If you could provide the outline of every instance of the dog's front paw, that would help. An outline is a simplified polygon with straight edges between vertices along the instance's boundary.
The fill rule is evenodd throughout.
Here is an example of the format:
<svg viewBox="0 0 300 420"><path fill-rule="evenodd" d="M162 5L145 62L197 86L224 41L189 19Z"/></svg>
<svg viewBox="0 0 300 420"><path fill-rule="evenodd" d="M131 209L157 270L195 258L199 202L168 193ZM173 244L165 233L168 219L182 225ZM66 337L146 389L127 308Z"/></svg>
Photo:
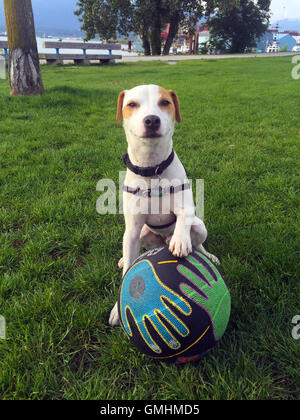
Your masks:
<svg viewBox="0 0 300 420"><path fill-rule="evenodd" d="M118 309L118 304L116 303L112 310L110 314L109 321L109 325L113 327L118 326L120 323Z"/></svg>
<svg viewBox="0 0 300 420"><path fill-rule="evenodd" d="M192 247L191 240L189 236L185 236L173 235L173 236L170 242L169 249L170 251L173 255L175 257L183 258L188 256L192 251Z"/></svg>

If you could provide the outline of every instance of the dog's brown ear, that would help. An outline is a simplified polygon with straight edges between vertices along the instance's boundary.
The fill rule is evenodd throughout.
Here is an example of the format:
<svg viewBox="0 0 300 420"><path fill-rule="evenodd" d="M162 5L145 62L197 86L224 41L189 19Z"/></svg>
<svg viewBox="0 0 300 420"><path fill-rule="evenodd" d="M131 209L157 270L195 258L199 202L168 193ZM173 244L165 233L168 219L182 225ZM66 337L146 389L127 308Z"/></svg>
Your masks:
<svg viewBox="0 0 300 420"><path fill-rule="evenodd" d="M119 94L117 108L117 114L116 119L117 123L120 123L122 119L122 112L124 99L126 91L124 91Z"/></svg>
<svg viewBox="0 0 300 420"><path fill-rule="evenodd" d="M175 106L175 117L177 122L181 122L180 104L179 101L177 94L173 91L172 90L168 92L171 94L171 95L173 102Z"/></svg>

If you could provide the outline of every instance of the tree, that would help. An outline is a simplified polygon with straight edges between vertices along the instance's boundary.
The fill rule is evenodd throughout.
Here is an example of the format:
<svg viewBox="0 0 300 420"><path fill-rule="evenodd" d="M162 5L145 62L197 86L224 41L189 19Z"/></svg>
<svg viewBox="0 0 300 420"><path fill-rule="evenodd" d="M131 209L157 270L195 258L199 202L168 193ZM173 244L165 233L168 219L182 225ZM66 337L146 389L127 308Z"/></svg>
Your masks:
<svg viewBox="0 0 300 420"><path fill-rule="evenodd" d="M169 23L169 31L163 52L167 55L180 27L188 34L191 44L191 52L197 52L198 48L197 41L198 35L196 29L199 21L204 15L211 16L209 20L212 32L212 41L219 50L231 48L231 51L240 52L254 43L254 39L265 31L269 16L270 0L210 0L83 0L79 0L76 4L80 7L75 12L83 23L82 29L86 32L86 40L94 38L97 33L103 39L115 38L119 35L127 35L131 32L138 34L142 39L145 55L160 55L162 46L161 33L164 26ZM192 47L193 37L195 40L193 49Z"/></svg>
<svg viewBox="0 0 300 420"><path fill-rule="evenodd" d="M175 9L170 13L169 24L169 29L167 38L164 47L163 53L164 55L168 55L173 42L178 33L180 20L181 20L181 11L179 8Z"/></svg>
<svg viewBox="0 0 300 420"><path fill-rule="evenodd" d="M190 39L192 39L194 35L196 25L199 21L203 15L204 11L204 2L200 0L169 0L169 24L170 24L168 36L165 44L163 54L167 55L174 40L178 32L179 26L184 29L187 34L189 34Z"/></svg>
<svg viewBox="0 0 300 420"><path fill-rule="evenodd" d="M97 33L103 39L116 38L117 34L127 36L131 32L138 34L142 39L144 50L146 55L160 55L162 43L161 35L162 27L168 23L170 0L137 0L133 1L129 0L80 0L76 3L79 8L74 12L83 23L81 29L86 32L86 40L93 39Z"/></svg>
<svg viewBox="0 0 300 420"><path fill-rule="evenodd" d="M42 94L44 91L40 70L39 58L37 48L33 14L31 0L4 0L5 13L9 52L9 79L12 96L36 94Z"/></svg>
<svg viewBox="0 0 300 420"><path fill-rule="evenodd" d="M178 33L179 27L185 31L189 36L191 47L191 52L198 53L198 33L196 29L199 21L204 16L208 17L218 10L227 10L237 3L240 0L169 0L169 12L168 23L170 24L168 36L164 48L163 54L168 54L171 46ZM193 37L194 39L194 48L192 48Z"/></svg>
<svg viewBox="0 0 300 420"><path fill-rule="evenodd" d="M167 14L167 10L165 7L167 2L159 0L152 0L151 4L152 12L152 22L150 28L150 36L152 55L161 55L162 41L161 33L163 24L167 22L163 21Z"/></svg>
<svg viewBox="0 0 300 420"><path fill-rule="evenodd" d="M128 35L134 25L132 21L134 9L133 1L127 0L79 0L77 3L78 8L74 13L83 24L80 28L86 33L85 40L89 40L95 38L96 35L105 40L116 39L117 35L117 31L121 35Z"/></svg>
<svg viewBox="0 0 300 420"><path fill-rule="evenodd" d="M134 8L132 12L131 27L131 31L137 34L141 37L145 55L161 55L161 28L165 13L164 5L158 0L136 0L134 3Z"/></svg>
<svg viewBox="0 0 300 420"><path fill-rule="evenodd" d="M256 46L256 40L262 36L266 31L269 23L270 15L270 8L271 0L233 0L225 7L220 7L215 9L215 14L210 17L208 21L211 35L210 43L213 48L220 52L239 53L243 53Z"/></svg>

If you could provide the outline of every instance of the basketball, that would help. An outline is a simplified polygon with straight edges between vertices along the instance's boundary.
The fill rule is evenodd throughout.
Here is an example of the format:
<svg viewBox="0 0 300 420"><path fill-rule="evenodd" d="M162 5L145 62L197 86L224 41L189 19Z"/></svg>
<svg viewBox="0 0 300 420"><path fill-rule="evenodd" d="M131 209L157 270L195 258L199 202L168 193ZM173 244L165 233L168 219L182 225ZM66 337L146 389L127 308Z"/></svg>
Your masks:
<svg viewBox="0 0 300 420"><path fill-rule="evenodd" d="M168 362L183 363L198 359L210 350L222 337L227 327L229 321L231 305L230 293L221 273L208 257L194 249L192 253L186 258L175 258L165 246L147 252L140 256L127 271L124 277L119 291L118 308L122 327L133 345L143 353L156 360Z"/></svg>

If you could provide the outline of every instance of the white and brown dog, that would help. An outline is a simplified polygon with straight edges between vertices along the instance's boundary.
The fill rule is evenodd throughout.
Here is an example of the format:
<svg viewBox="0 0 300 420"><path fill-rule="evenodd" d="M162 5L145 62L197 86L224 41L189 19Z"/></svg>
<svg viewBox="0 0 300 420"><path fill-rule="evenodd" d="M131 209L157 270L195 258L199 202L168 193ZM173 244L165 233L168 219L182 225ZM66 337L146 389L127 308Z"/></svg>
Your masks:
<svg viewBox="0 0 300 420"><path fill-rule="evenodd" d="M218 259L204 249L203 244L207 236L207 231L202 220L196 217L192 193L185 169L174 151L172 138L174 133L175 121L180 122L181 118L179 101L175 92L155 85L137 86L130 90L121 92L118 99L117 116L117 122L123 121L128 144L128 153L122 157L127 167L125 182L123 189L123 204L126 228L123 239L123 257L119 262L119 267L123 269L123 275L139 255L141 246L148 250L165 244L169 244L169 249L175 257L184 257L191 253L193 246L218 264ZM109 322L112 327L119 323L117 303L111 312Z"/></svg>

